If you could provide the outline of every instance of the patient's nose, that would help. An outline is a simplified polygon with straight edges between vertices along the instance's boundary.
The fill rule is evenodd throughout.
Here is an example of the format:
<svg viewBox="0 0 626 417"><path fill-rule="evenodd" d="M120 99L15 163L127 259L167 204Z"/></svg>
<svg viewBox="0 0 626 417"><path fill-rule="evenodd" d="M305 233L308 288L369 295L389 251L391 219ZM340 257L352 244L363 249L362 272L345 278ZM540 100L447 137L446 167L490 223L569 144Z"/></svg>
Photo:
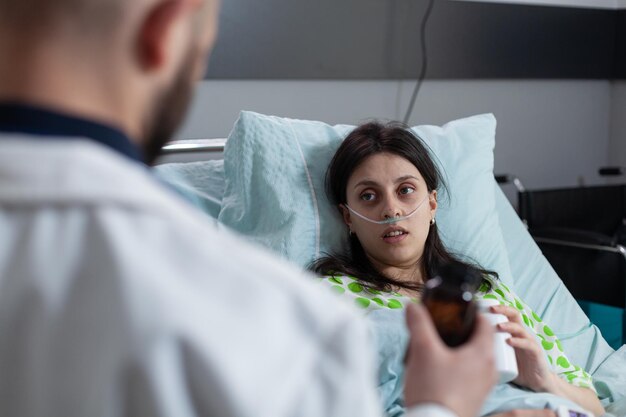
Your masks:
<svg viewBox="0 0 626 417"><path fill-rule="evenodd" d="M400 207L399 202L392 198L386 198L383 207L382 213L382 218L385 219L396 217L400 217L402 215Z"/></svg>

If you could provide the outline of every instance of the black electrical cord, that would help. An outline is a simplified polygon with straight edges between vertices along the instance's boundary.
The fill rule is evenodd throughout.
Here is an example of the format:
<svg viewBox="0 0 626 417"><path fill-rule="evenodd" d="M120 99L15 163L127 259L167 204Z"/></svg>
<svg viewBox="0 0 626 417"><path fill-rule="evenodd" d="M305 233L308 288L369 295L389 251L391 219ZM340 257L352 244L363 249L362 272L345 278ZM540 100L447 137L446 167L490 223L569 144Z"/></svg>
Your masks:
<svg viewBox="0 0 626 417"><path fill-rule="evenodd" d="M406 125L407 124L414 107L416 100L427 71L428 66L427 57L426 30L426 26L431 14L435 0L429 0L429 2L425 12L421 23L420 36L422 57L420 74L411 98L410 103L403 121Z"/></svg>

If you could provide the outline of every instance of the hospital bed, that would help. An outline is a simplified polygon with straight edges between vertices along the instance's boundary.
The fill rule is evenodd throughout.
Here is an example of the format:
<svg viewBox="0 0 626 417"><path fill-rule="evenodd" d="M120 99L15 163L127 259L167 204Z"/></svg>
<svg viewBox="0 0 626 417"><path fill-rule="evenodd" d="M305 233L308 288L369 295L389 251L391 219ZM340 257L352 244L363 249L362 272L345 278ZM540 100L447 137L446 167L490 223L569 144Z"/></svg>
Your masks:
<svg viewBox="0 0 626 417"><path fill-rule="evenodd" d="M598 186L572 187L555 189L529 190L519 193L519 215L526 223L530 233L575 298L589 306L593 310L588 312L594 322L602 328L612 324L615 328L619 317L613 310L622 310L622 330L615 329L613 343L624 344L626 333L626 251L624 237L626 230L624 205L626 194L626 185L602 185ZM603 312L602 316L594 313L593 308ZM607 328L605 334L605 339L613 329ZM607 321L612 317L614 322Z"/></svg>
<svg viewBox="0 0 626 417"><path fill-rule="evenodd" d="M592 324L563 284L546 259L494 179L493 182L496 210L510 264L511 280L518 294L539 314L549 323L560 338L570 359L585 368L594 378L594 384L607 411L616 416L626 416L626 345L615 351L606 343L597 327ZM209 216L215 218L219 216L225 187L223 151L227 140L222 138L190 141L177 141L169 143L164 149L164 154L155 170L158 176L172 186L175 190Z"/></svg>
<svg viewBox="0 0 626 417"><path fill-rule="evenodd" d="M614 349L626 342L626 239L626 185L602 185L528 190L517 176L508 174L496 175L496 181L502 186L513 185L517 193L517 212L531 235L569 290L592 320L602 331L604 336ZM609 167L598 170L602 176L607 171L613 175L621 175L621 168Z"/></svg>

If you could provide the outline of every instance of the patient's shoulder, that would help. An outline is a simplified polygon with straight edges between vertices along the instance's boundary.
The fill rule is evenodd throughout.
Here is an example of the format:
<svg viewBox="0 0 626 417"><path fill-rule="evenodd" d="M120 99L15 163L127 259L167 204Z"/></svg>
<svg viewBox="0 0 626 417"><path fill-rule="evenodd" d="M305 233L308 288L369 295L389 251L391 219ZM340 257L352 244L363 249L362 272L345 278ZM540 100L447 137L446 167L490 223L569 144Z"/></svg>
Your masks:
<svg viewBox="0 0 626 417"><path fill-rule="evenodd" d="M321 285L325 286L343 298L347 298L352 303L361 309L368 311L382 309L401 309L414 300L410 298L394 292L386 292L370 288L367 284L352 276L342 275L331 275L318 278Z"/></svg>
<svg viewBox="0 0 626 417"><path fill-rule="evenodd" d="M479 298L499 300L501 304L506 304L506 305L514 303L516 299L519 299L512 289L511 289L499 279L489 277L485 277L486 281L482 283L477 292Z"/></svg>
<svg viewBox="0 0 626 417"><path fill-rule="evenodd" d="M490 287L483 284L479 289L477 296L480 299L492 299L498 301L501 305L505 305L517 309L525 325L531 330L536 333L547 326L542 322L542 318L511 289L501 281L496 279L490 280ZM549 332L552 331L548 328Z"/></svg>

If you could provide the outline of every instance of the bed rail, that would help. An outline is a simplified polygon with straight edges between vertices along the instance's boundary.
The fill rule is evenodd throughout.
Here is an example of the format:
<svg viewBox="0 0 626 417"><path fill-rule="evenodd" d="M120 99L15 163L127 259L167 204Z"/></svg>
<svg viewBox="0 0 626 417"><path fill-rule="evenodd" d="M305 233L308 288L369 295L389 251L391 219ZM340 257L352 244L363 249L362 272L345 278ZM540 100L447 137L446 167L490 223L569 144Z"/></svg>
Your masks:
<svg viewBox="0 0 626 417"><path fill-rule="evenodd" d="M224 138L218 138L214 139L204 139L182 140L178 140L167 143L162 149L162 154L167 155L184 153L203 152L223 152L225 147L226 139Z"/></svg>

